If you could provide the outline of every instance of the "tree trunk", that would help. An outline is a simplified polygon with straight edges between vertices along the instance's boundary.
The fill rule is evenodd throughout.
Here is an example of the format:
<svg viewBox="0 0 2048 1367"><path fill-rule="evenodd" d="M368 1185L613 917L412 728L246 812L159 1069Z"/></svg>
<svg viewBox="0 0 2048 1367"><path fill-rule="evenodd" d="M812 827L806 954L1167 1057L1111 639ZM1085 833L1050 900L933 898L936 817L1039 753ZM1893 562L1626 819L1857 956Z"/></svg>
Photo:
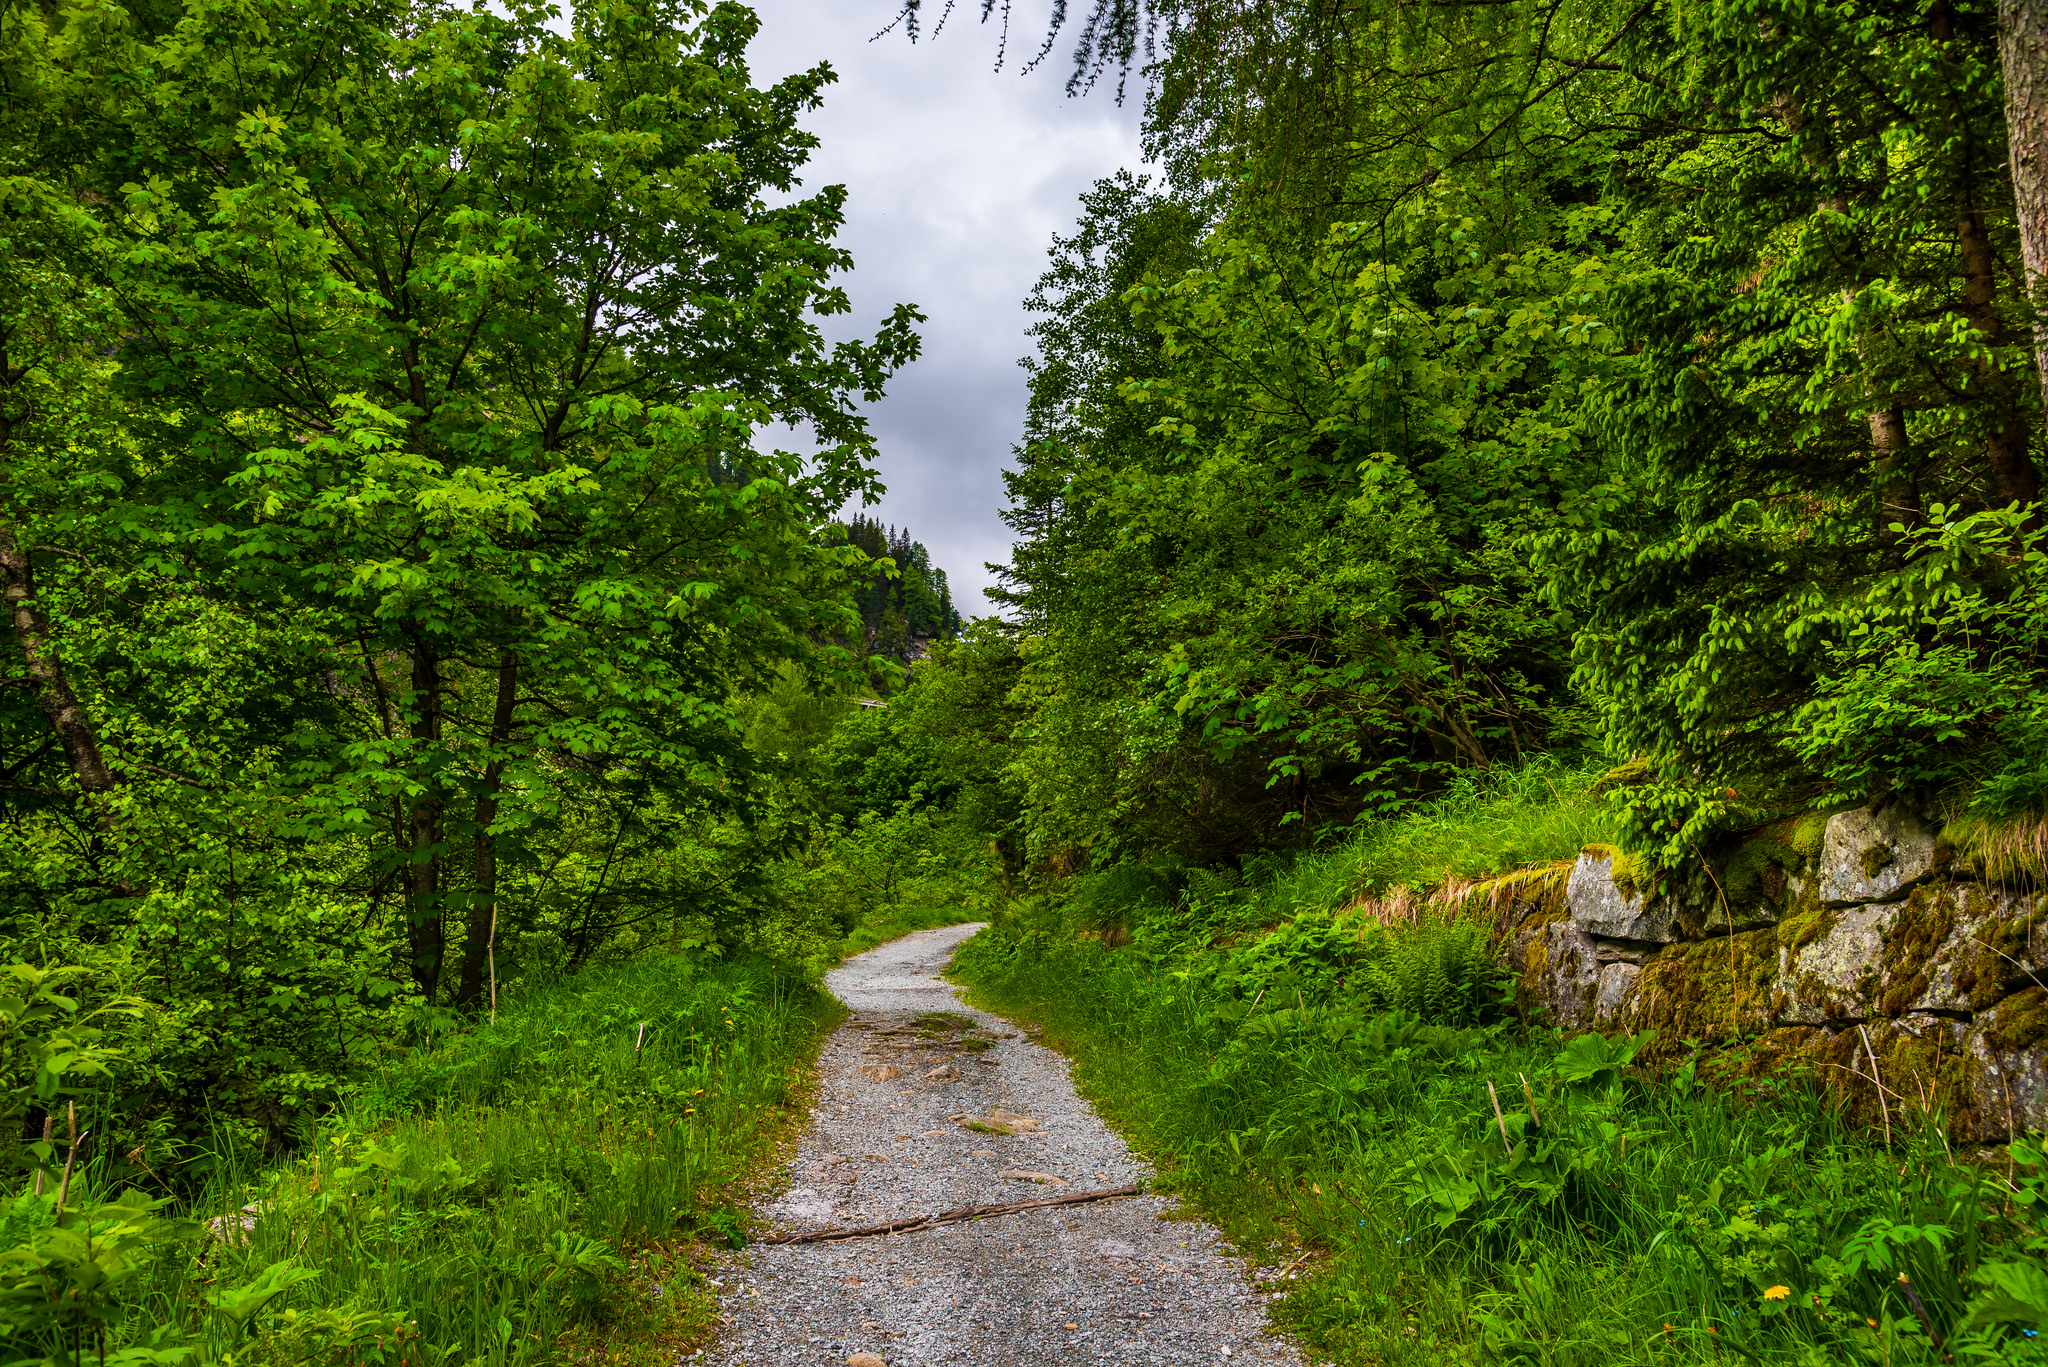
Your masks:
<svg viewBox="0 0 2048 1367"><path fill-rule="evenodd" d="M2043 277L2048 274L2048 0L1999 0L1999 53L2005 87L2009 157L2026 282L2038 316L2043 310ZM2035 355L2039 380L2048 390L2048 326L2037 324L2035 331Z"/></svg>
<svg viewBox="0 0 2048 1367"><path fill-rule="evenodd" d="M1868 422L1876 458L1875 465L1878 478L1876 521L1876 539L1885 546L1896 545L1902 537L1890 529L1895 523L1910 531L1918 523L1922 514L1917 486L1907 467L1909 441L1903 410L1895 405L1868 413Z"/></svg>
<svg viewBox="0 0 2048 1367"><path fill-rule="evenodd" d="M429 763L422 765L422 792L414 798L409 812L410 860L407 893L408 930L415 982L424 997L432 1002L438 986L445 946L445 931L442 921L438 845L443 802L438 777ZM441 735L441 684L437 654L431 642L414 638L410 735L416 743L415 761L429 761Z"/></svg>
<svg viewBox="0 0 2048 1367"><path fill-rule="evenodd" d="M1991 505L2034 504L2040 495L2036 470L2028 449L2028 431L2014 394L2010 377L1988 358L1979 371L1979 392L1991 410L1992 429L1986 452L1986 485ZM1958 241L1964 266L1964 312L1987 344L1996 345L2002 334L2002 322L1995 304L1995 259L1988 233L1976 206L1965 203L1958 223Z"/></svg>
<svg viewBox="0 0 2048 1367"><path fill-rule="evenodd" d="M36 605L33 565L29 550L20 545L13 527L0 525L0 580L4 580L4 596L14 634L36 689L38 700L82 788L93 801L113 792L118 784L100 752L90 718L73 693L52 642L47 621Z"/></svg>
<svg viewBox="0 0 2048 1367"><path fill-rule="evenodd" d="M494 837L489 829L499 810L498 796L504 767L502 751L511 738L518 666L509 651L503 658L498 673L497 695L490 735L491 754L476 803L474 849L474 881L461 971L455 1006L464 1009L472 1008L482 995L497 898L497 866Z"/></svg>

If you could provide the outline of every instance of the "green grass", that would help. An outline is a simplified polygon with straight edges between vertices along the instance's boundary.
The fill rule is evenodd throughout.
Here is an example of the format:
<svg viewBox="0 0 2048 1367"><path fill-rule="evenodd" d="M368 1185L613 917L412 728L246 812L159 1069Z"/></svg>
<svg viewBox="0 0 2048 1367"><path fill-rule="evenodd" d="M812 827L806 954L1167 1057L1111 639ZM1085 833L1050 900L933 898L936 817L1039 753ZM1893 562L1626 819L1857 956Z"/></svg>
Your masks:
<svg viewBox="0 0 2048 1367"><path fill-rule="evenodd" d="M1279 1321L1336 1362L1421 1367L1450 1363L1631 1367L1668 1363L2043 1363L2048 1354L2007 1326L1962 1330L1983 1267L2019 1268L2020 1281L2048 1291L2032 1207L2048 1187L2020 1164L2017 1198L1993 1170L1952 1165L1932 1129L1898 1152L1884 1153L1844 1124L1809 1079L1781 1078L1716 1091L1686 1072L1652 1083L1617 1066L1627 1047L1476 1020L1468 1006L1455 1024L1363 1011L1342 970L1294 959L1244 972L1251 945L1230 954L1178 950L1140 937L1120 951L1064 934L1045 911L1036 921L1019 914L969 945L958 962L976 1005L1041 1024L1072 1057L1080 1090L1244 1247L1266 1262L1299 1262L1309 1275L1275 1308ZM1923 1302L1925 1321L1896 1278L1903 1271ZM2048 1296L2023 1313L2048 1318Z"/></svg>
<svg viewBox="0 0 2048 1367"><path fill-rule="evenodd" d="M96 1222L102 1247L127 1237L140 1270L77 1302L99 1301L110 1314L113 1347L155 1335L208 1361L526 1364L570 1360L665 1363L712 1325L710 1305L691 1266L691 1242L744 1233L744 1180L787 1126L805 1063L839 1008L766 960L652 956L579 975L510 1004L499 1019L397 1060L362 1089L350 1109L319 1124L300 1156L282 1166L242 1171L226 1161L179 1214L198 1220L228 1216L227 1238L172 1224L119 1236L111 1213ZM87 1179L66 1222L80 1226L78 1209L118 1194L92 1191ZM52 1333L45 1317L44 1351L72 1337L93 1361L92 1337ZM244 1207L253 1207L253 1229L234 1228Z"/></svg>
<svg viewBox="0 0 2048 1367"><path fill-rule="evenodd" d="M982 920L989 914L984 907L950 906L890 906L863 918L842 943L842 953L849 956L917 931Z"/></svg>
<svg viewBox="0 0 2048 1367"><path fill-rule="evenodd" d="M1302 862L1303 891L1325 894L1337 885L1354 894L1378 894L1401 886L1421 892L1452 880L1470 880L1538 864L1575 858L1584 845L1616 841L1620 824L1605 798L1592 791L1606 764L1567 766L1545 757L1522 767L1480 776L1461 774L1446 792L1395 817L1361 825L1342 844Z"/></svg>

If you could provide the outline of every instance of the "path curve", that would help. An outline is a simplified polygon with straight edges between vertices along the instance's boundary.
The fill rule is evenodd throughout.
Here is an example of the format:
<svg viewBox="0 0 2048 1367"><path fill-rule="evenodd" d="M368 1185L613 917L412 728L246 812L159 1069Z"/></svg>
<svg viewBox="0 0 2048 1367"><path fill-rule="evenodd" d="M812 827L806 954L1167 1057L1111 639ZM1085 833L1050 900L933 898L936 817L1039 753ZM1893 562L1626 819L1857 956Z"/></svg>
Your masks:
<svg viewBox="0 0 2048 1367"><path fill-rule="evenodd" d="M1005 1367L1074 1362L1301 1364L1293 1345L1266 1332L1263 1300L1242 1261L1225 1253L1218 1230L1197 1220L1162 1220L1172 1201L1150 1195L958 1224L911 1234L822 1244L750 1247L720 1268L722 1338L704 1357L725 1367L843 1364L857 1354L873 1354L890 1367ZM914 933L851 959L827 976L828 987L856 1013L823 1045L818 1103L789 1169L787 1190L760 1213L777 1231L867 1224L969 1204L990 1204L1134 1182L1150 1171L1075 1093L1065 1058L1024 1038L1003 1018L966 1008L937 976L979 924ZM988 1117L993 1107L1030 1117L1039 1124L1005 1136L964 1127L962 1117ZM1065 1180L1065 1187L1000 1174L1028 1171ZM923 1013L949 1013L957 1023L913 1024Z"/></svg>

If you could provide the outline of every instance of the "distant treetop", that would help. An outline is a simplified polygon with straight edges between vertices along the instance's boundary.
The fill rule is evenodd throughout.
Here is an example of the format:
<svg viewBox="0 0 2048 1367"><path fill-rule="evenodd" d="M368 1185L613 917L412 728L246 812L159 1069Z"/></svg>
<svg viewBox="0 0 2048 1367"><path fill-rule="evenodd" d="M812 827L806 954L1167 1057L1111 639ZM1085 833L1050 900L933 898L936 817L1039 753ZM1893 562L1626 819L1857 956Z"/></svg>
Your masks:
<svg viewBox="0 0 2048 1367"><path fill-rule="evenodd" d="M867 582L857 591L856 602L862 618L865 652L892 657L906 663L921 658L932 641L953 639L964 624L953 604L945 572L933 565L927 548L911 539L907 531L858 514L846 525L848 541L878 562Z"/></svg>

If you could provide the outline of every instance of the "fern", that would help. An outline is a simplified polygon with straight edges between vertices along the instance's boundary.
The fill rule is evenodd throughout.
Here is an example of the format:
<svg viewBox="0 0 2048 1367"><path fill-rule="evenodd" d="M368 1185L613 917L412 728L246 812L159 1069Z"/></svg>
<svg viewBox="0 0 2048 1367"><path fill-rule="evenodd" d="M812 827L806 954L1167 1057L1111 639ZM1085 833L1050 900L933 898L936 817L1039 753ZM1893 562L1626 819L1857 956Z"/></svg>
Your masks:
<svg viewBox="0 0 2048 1367"><path fill-rule="evenodd" d="M1362 1007L1371 1012L1405 1011L1433 1024L1462 1025L1480 1021L1497 995L1502 971L1491 955L1488 928L1475 920L1441 919L1385 928L1373 937L1353 974Z"/></svg>

